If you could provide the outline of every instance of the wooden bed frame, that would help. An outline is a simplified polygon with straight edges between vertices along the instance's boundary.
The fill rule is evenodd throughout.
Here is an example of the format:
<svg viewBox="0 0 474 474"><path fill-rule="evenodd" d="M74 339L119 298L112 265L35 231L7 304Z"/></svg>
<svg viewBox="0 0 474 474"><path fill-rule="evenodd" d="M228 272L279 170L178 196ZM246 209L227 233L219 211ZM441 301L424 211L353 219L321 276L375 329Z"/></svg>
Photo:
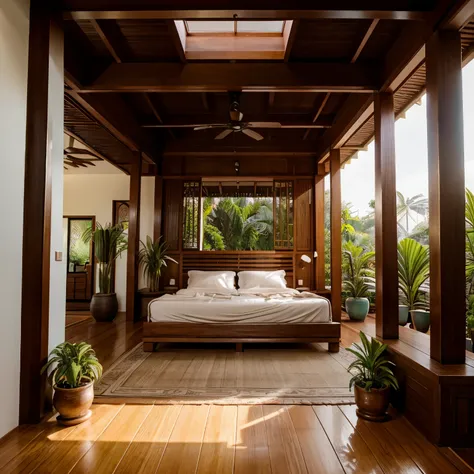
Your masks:
<svg viewBox="0 0 474 474"><path fill-rule="evenodd" d="M322 323L294 324L228 324L178 323L145 322L143 326L143 347L145 352L152 352L155 348L156 344L162 342L200 342L204 343L217 342L235 343L237 352L242 352L244 343L328 343L328 352L338 352L341 332L340 323L336 322Z"/></svg>

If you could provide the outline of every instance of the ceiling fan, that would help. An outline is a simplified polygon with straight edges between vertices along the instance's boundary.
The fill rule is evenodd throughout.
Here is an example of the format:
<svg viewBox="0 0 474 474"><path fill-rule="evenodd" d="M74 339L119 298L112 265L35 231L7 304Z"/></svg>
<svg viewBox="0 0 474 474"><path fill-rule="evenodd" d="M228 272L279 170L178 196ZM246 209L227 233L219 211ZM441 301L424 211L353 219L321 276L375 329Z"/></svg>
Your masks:
<svg viewBox="0 0 474 474"><path fill-rule="evenodd" d="M87 149L74 147L74 138L70 136L69 139L69 146L64 149L64 164L76 168L91 166L95 166L94 161L102 161L102 159ZM68 169L66 166L63 168Z"/></svg>
<svg viewBox="0 0 474 474"><path fill-rule="evenodd" d="M225 123L201 124L172 125L168 124L153 125L154 128L192 128L196 131L202 130L223 128L224 130L215 137L216 140L221 140L233 133L240 132L255 140L259 141L264 139L263 136L251 128L282 128L282 124L278 122L243 122L243 114L240 109L240 103L239 99L240 93L236 92L230 92L229 95L230 102L229 111L229 122Z"/></svg>

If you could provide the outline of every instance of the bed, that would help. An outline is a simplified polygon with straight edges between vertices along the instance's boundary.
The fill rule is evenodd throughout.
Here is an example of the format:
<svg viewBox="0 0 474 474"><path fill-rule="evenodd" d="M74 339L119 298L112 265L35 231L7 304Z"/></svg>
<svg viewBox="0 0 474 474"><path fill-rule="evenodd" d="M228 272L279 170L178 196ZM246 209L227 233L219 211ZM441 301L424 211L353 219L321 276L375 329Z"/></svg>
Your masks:
<svg viewBox="0 0 474 474"><path fill-rule="evenodd" d="M235 342L237 351L242 351L243 343L258 342L326 342L330 352L339 351L340 324L331 321L331 306L327 299L309 292L301 292L286 287L284 272L239 272L240 289L235 288L235 272L202 272L193 280L194 273L191 271L187 289L181 290L174 295L165 295L150 302L148 309L148 316L143 329L144 351L153 351L159 342ZM274 279L276 273L276 282L262 277L270 275Z"/></svg>

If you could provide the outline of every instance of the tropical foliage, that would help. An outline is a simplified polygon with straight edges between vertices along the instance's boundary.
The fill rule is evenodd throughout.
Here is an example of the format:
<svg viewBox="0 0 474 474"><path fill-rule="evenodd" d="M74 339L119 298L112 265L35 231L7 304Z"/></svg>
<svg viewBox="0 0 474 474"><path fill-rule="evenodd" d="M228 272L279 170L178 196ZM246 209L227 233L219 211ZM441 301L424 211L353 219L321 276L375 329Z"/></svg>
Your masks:
<svg viewBox="0 0 474 474"><path fill-rule="evenodd" d="M386 358L386 353L387 345L381 343L373 337L370 342L363 332L360 332L360 337L362 344L354 343L352 347L345 349L356 357L356 360L351 363L347 370L352 374L349 386L350 390L355 385L356 385L368 391L390 387L398 389L398 382L391 368L394 364Z"/></svg>
<svg viewBox="0 0 474 474"><path fill-rule="evenodd" d="M41 373L46 372L49 368L54 367L49 376L50 383L61 388L75 388L101 378L103 369L96 356L95 352L90 345L84 342L74 343L65 342L55 347L50 353L48 362L42 368Z"/></svg>
<svg viewBox="0 0 474 474"><path fill-rule="evenodd" d="M145 278L146 276L150 291L155 292L158 288L159 279L163 267L167 267L167 261L178 263L175 259L167 255L168 245L165 241L161 242L162 237L161 236L154 242L148 235L145 242L141 241L141 248L139 252L139 263L142 267Z"/></svg>
<svg viewBox="0 0 474 474"><path fill-rule="evenodd" d="M110 293L111 289L111 278L114 262L127 248L127 239L123 225L118 224L114 226L108 224L104 227L97 223L95 229L91 227L84 232L82 238L87 243L93 241L96 260L98 264L98 277L99 293L104 294Z"/></svg>
<svg viewBox="0 0 474 474"><path fill-rule="evenodd" d="M427 295L428 289L427 282L429 278L429 252L427 247L414 240L409 238L405 238L398 243L398 272L399 280L400 302L409 307L409 310L422 309L427 309L428 305L428 299Z"/></svg>
<svg viewBox="0 0 474 474"><path fill-rule="evenodd" d="M73 263L77 265L84 265L90 261L90 243L84 241L83 237L82 237L85 231L91 228L92 224L92 220L80 219L70 219L70 232L69 255L69 263Z"/></svg>
<svg viewBox="0 0 474 474"><path fill-rule="evenodd" d="M348 296L356 298L367 297L373 288L372 282L374 273L373 266L375 252L366 250L365 248L357 245L350 241L344 243L343 252L343 286Z"/></svg>
<svg viewBox="0 0 474 474"><path fill-rule="evenodd" d="M273 233L273 207L271 199L251 198L205 198L203 205L203 249L208 250L272 250L274 246Z"/></svg>

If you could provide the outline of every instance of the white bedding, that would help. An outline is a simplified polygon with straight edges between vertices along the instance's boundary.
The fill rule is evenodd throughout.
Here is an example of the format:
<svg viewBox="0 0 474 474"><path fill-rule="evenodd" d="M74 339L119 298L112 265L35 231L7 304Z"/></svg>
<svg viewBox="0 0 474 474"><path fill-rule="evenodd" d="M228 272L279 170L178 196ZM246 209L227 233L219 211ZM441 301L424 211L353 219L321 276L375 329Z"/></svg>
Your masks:
<svg viewBox="0 0 474 474"><path fill-rule="evenodd" d="M208 289L188 289L178 291L176 295L165 295L150 302L148 310L148 321L155 322L220 323L247 324L269 324L322 323L331 321L331 308L330 303L326 298L306 292L301 293L293 289L272 289L259 288L235 291L225 291L214 293Z"/></svg>

